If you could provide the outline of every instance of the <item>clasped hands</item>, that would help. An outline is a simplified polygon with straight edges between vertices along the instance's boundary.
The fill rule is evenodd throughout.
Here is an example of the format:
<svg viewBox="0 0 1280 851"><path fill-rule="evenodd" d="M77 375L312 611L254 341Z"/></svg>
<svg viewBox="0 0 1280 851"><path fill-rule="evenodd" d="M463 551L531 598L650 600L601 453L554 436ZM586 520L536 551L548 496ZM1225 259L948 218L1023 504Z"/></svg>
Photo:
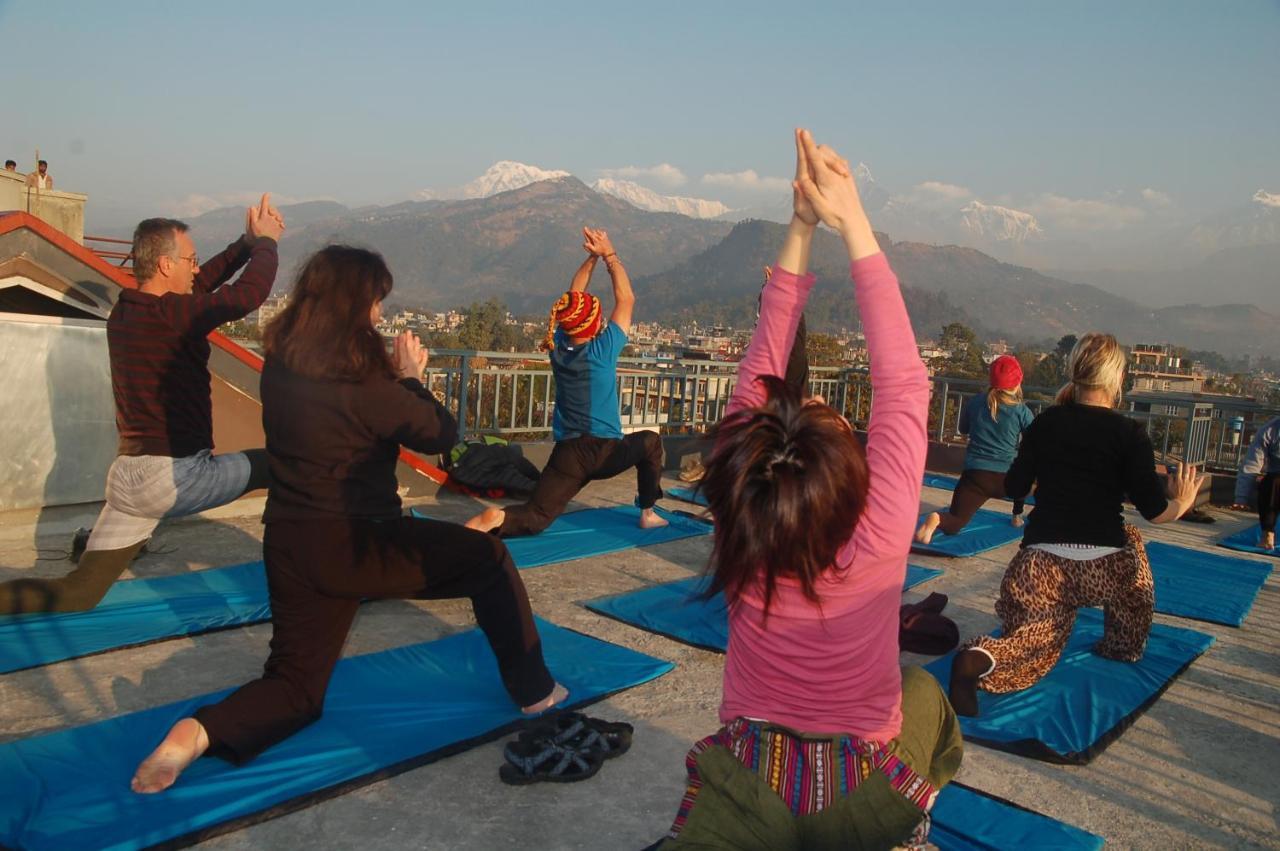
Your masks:
<svg viewBox="0 0 1280 851"><path fill-rule="evenodd" d="M811 228L821 222L838 231L842 231L856 219L864 215L861 203L848 161L827 145L816 145L809 130L795 129L795 139L797 160L795 177L792 183L794 218Z"/></svg>
<svg viewBox="0 0 1280 851"><path fill-rule="evenodd" d="M283 234L286 226L283 218L278 209L270 203L270 193L264 193L258 205L247 207L246 212L245 237L247 241L251 242L261 237L267 237L278 242Z"/></svg>
<svg viewBox="0 0 1280 851"><path fill-rule="evenodd" d="M594 258L603 258L617 254L606 231L602 229L596 229L584 227L583 232L584 240L583 249Z"/></svg>

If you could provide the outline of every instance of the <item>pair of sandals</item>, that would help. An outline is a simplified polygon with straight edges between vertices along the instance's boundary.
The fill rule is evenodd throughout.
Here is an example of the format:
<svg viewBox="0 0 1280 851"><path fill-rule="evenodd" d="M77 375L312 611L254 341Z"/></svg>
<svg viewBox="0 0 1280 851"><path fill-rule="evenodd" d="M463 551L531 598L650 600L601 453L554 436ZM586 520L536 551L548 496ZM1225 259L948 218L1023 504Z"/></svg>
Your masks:
<svg viewBox="0 0 1280 851"><path fill-rule="evenodd" d="M527 785L539 782L575 782L588 779L599 771L604 761L623 755L632 746L633 726L622 722L610 722L588 717L578 712L563 712L534 722L504 747L505 763L499 769L500 780L510 785Z"/></svg>

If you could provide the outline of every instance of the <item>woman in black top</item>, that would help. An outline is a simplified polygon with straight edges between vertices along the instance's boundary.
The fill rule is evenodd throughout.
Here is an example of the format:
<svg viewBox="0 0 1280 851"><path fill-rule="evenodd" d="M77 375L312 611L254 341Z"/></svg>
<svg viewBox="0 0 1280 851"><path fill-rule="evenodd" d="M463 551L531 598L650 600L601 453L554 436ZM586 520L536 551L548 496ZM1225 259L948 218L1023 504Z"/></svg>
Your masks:
<svg viewBox="0 0 1280 851"><path fill-rule="evenodd" d="M547 672L525 588L501 539L454 524L402 516L395 471L400 446L428 453L448 449L456 439L456 421L420 382L428 354L410 333L397 337L394 358L388 356L375 326L393 280L380 255L360 249L330 245L313 255L301 271L287 308L267 327L261 397L272 480L265 511L264 554L272 611L273 639L262 677L178 723L136 772L132 785L136 792L158 792L170 786L190 762L206 752L240 764L319 718L329 680L361 600L388 598L435 599L467 597L498 661L501 678L514 703L536 713L562 701L568 694Z"/></svg>
<svg viewBox="0 0 1280 851"><path fill-rule="evenodd" d="M1002 622L1001 638L984 636L970 642L954 659L949 694L958 714L977 715L977 688L998 694L1030 687L1052 669L1068 639L1078 607L1102 605L1105 609L1105 632L1094 652L1109 658L1133 662L1141 658L1152 620L1154 584L1138 530L1124 523L1123 504L1126 496L1148 521L1161 524L1175 520L1191 507L1203 477L1184 465L1163 484L1155 471L1153 447L1141 423L1118 413L1126 357L1113 335L1092 333L1080 338L1069 360L1070 382L1058 393L1057 404L1040 414L1025 432L1021 446L1004 482L1010 498L1023 499L1035 484L1036 505L1029 518L1020 550L1007 569L995 609Z"/></svg>

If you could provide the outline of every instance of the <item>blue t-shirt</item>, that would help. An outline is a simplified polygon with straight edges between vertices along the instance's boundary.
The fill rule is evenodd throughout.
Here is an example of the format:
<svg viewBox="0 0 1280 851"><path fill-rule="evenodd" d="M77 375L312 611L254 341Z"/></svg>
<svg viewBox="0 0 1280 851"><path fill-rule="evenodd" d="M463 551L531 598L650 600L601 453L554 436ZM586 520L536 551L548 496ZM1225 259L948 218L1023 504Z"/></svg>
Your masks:
<svg viewBox="0 0 1280 851"><path fill-rule="evenodd" d="M553 419L553 434L556 441L585 436L622 439L617 386L617 362L629 338L616 323L610 321L602 332L585 344L574 346L561 328L556 329L550 360L556 383Z"/></svg>
<svg viewBox="0 0 1280 851"><path fill-rule="evenodd" d="M965 468L1003 473L1008 471L1016 455L1021 434L1032 423L1033 415L1025 404L999 405L996 418L992 418L989 407L987 393L979 393L970 398L962 409L958 426L960 432L970 436L965 459Z"/></svg>

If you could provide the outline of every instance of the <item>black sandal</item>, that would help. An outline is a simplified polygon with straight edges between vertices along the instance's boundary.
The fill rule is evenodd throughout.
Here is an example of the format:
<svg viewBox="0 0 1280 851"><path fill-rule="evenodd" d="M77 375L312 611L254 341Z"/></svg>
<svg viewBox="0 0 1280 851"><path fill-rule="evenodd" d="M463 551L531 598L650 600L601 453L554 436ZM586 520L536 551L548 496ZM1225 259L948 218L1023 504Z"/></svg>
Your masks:
<svg viewBox="0 0 1280 851"><path fill-rule="evenodd" d="M526 785L538 782L575 782L591 778L599 771L603 758L596 753L588 750L579 751L554 742L547 738L526 739L522 737L504 746L504 756L507 762L500 767L499 774L501 781L510 785Z"/></svg>
<svg viewBox="0 0 1280 851"><path fill-rule="evenodd" d="M564 712L541 719L520 734L520 739L525 742L544 739L565 747L580 751L589 751L604 759L615 758L627 752L631 746L634 728L625 722L611 722L589 717L577 712Z"/></svg>

